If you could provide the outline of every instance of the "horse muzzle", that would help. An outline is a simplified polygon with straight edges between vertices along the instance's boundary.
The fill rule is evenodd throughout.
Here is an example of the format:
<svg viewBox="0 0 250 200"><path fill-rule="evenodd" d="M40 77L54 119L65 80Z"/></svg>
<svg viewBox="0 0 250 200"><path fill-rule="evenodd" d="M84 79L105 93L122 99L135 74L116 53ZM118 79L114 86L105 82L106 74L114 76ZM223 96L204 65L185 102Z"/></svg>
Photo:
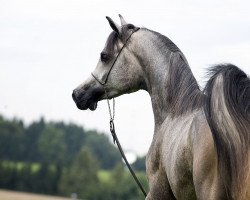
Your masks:
<svg viewBox="0 0 250 200"><path fill-rule="evenodd" d="M102 89L98 88L95 88L86 90L79 89L75 89L72 94L72 97L74 101L76 104L77 108L81 110L85 110L89 109L93 111L97 108L97 103L101 98L104 94L106 92Z"/></svg>

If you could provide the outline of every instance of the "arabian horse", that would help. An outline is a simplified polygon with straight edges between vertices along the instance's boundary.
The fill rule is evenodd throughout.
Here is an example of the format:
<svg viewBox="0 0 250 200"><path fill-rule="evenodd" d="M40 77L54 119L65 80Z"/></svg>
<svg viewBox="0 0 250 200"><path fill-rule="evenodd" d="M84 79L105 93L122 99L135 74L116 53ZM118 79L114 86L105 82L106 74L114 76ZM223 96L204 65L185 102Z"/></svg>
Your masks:
<svg viewBox="0 0 250 200"><path fill-rule="evenodd" d="M222 200L226 199L249 200L250 196L250 80L246 74L237 67L231 64L224 64L215 66L209 70L210 77L204 90L200 89L196 80L193 75L185 57L178 47L169 39L161 34L145 28L140 28L127 23L120 14L121 25L116 24L111 18L106 17L113 30L109 36L103 50L100 55L100 59L95 69L88 79L78 86L73 92L72 96L78 108L82 110L95 110L99 101L107 98L111 99L126 93L131 93L142 89L147 91L151 98L155 124L153 139L146 158L146 171L149 183L149 192L145 200L168 200L172 199L185 200L193 199L206 200Z"/></svg>

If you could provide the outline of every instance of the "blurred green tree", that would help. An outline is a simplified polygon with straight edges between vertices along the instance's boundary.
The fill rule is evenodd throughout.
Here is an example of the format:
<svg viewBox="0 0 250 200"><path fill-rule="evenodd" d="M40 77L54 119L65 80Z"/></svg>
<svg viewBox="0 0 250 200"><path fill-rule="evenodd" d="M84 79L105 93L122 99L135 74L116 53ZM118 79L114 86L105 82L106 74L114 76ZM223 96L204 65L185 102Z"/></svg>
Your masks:
<svg viewBox="0 0 250 200"><path fill-rule="evenodd" d="M77 193L79 198L95 200L112 200L116 199L123 200L128 200L143 199L143 195L126 169L122 164L121 158L119 152L111 142L110 138L105 134L98 133L97 131L86 131L81 127L74 124L66 124L63 122L45 122L43 118L37 121L32 123L28 126L24 126L22 121L16 119L10 120L0 116L0 188L48 194L59 194L68 196L72 193ZM146 159L142 157L137 159L134 169L138 170L142 170ZM147 183L144 172L139 172L139 178L146 187ZM105 173L106 177L98 175L99 165L102 169Z"/></svg>
<svg viewBox="0 0 250 200"><path fill-rule="evenodd" d="M68 196L70 196L70 194L75 193L78 195L78 198L85 199L97 200L98 198L98 194L99 182L97 174L98 170L98 164L97 160L94 156L88 149L85 148L80 151L78 155L75 159L72 164L69 168L64 170L59 185L59 190L60 194Z"/></svg>
<svg viewBox="0 0 250 200"><path fill-rule="evenodd" d="M103 134L97 134L97 132L95 131L88 131L87 134L86 140L84 144L96 155L96 157L100 163L102 169L111 169L115 167L120 161L121 163L121 157L118 151L115 147L116 146L112 145L107 135Z"/></svg>
<svg viewBox="0 0 250 200"><path fill-rule="evenodd" d="M0 159L3 160L22 160L24 157L24 148L25 150L24 141L25 136L24 131L24 126L22 121L14 119L15 120L6 120L2 117L0 117Z"/></svg>
<svg viewBox="0 0 250 200"><path fill-rule="evenodd" d="M68 124L66 124L62 122L56 122L58 123L53 123L53 124L55 127L64 131L64 141L67 147L67 151L65 157L65 161L68 166L75 158L84 144L84 142L86 139L86 133L83 127L78 126L72 123Z"/></svg>
<svg viewBox="0 0 250 200"><path fill-rule="evenodd" d="M52 125L49 125L45 127L45 128L42 132L38 141L38 146L39 152L42 157L42 162L49 164L63 165L65 160L65 155L67 150L64 138L64 134L63 130L57 128Z"/></svg>
<svg viewBox="0 0 250 200"><path fill-rule="evenodd" d="M111 171L111 175L110 180L108 183L104 184L101 185L101 189L99 193L103 194L104 195L100 196L99 200L111 200L115 199L124 200L134 200L143 199L145 198L141 191L138 187L134 181L132 177L126 169L123 164L119 164ZM148 189L147 182L146 178L144 174L137 174L138 177L142 184L146 190Z"/></svg>
<svg viewBox="0 0 250 200"><path fill-rule="evenodd" d="M61 129L57 128L53 125L52 124L48 124L44 129L41 134L38 141L38 147L41 158L40 162L42 162L42 167L40 171L41 176L45 176L49 177L47 179L48 183L47 184L45 179L44 181L45 181L42 185L45 193L57 193L58 187L58 183L62 173L63 166L64 166L66 162L67 148L64 138L65 132ZM50 176L46 176L50 174L52 175ZM49 169L49 168L53 168L54 169Z"/></svg>
<svg viewBox="0 0 250 200"><path fill-rule="evenodd" d="M26 128L25 135L25 139L24 144L26 148L24 153L25 157L24 160L27 161L38 162L41 160L41 156L38 147L38 141L42 133L45 128L46 124L43 118L39 119L41 120L32 123Z"/></svg>

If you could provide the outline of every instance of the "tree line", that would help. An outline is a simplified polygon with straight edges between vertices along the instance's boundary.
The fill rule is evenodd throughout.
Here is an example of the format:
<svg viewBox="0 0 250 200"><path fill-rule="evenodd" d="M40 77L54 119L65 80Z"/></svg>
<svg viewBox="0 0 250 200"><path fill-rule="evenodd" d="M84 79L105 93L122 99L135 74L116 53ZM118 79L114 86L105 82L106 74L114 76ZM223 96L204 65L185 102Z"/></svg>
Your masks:
<svg viewBox="0 0 250 200"><path fill-rule="evenodd" d="M0 115L0 187L15 190L57 195L68 196L72 193L77 193L78 197L84 199L98 200L125 199L138 199L141 195L137 187L122 164L121 158L116 148L112 143L107 135L93 130L86 130L82 127L72 123L67 124L63 122L46 122L43 118L30 124L31 125L25 126L22 120L16 119L6 119ZM145 171L145 156L137 159L133 166L136 170ZM147 183L144 173L139 173L145 187ZM107 177L103 178L99 173L102 169L107 172Z"/></svg>

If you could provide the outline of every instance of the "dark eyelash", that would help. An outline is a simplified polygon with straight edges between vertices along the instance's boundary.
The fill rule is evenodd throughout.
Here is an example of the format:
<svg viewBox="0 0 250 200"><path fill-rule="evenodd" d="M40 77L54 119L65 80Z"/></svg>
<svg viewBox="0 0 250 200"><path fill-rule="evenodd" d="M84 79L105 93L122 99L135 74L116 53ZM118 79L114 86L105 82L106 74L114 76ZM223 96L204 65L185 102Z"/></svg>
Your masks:
<svg viewBox="0 0 250 200"><path fill-rule="evenodd" d="M100 56L102 62L107 62L110 58L110 56L106 53L102 52Z"/></svg>

